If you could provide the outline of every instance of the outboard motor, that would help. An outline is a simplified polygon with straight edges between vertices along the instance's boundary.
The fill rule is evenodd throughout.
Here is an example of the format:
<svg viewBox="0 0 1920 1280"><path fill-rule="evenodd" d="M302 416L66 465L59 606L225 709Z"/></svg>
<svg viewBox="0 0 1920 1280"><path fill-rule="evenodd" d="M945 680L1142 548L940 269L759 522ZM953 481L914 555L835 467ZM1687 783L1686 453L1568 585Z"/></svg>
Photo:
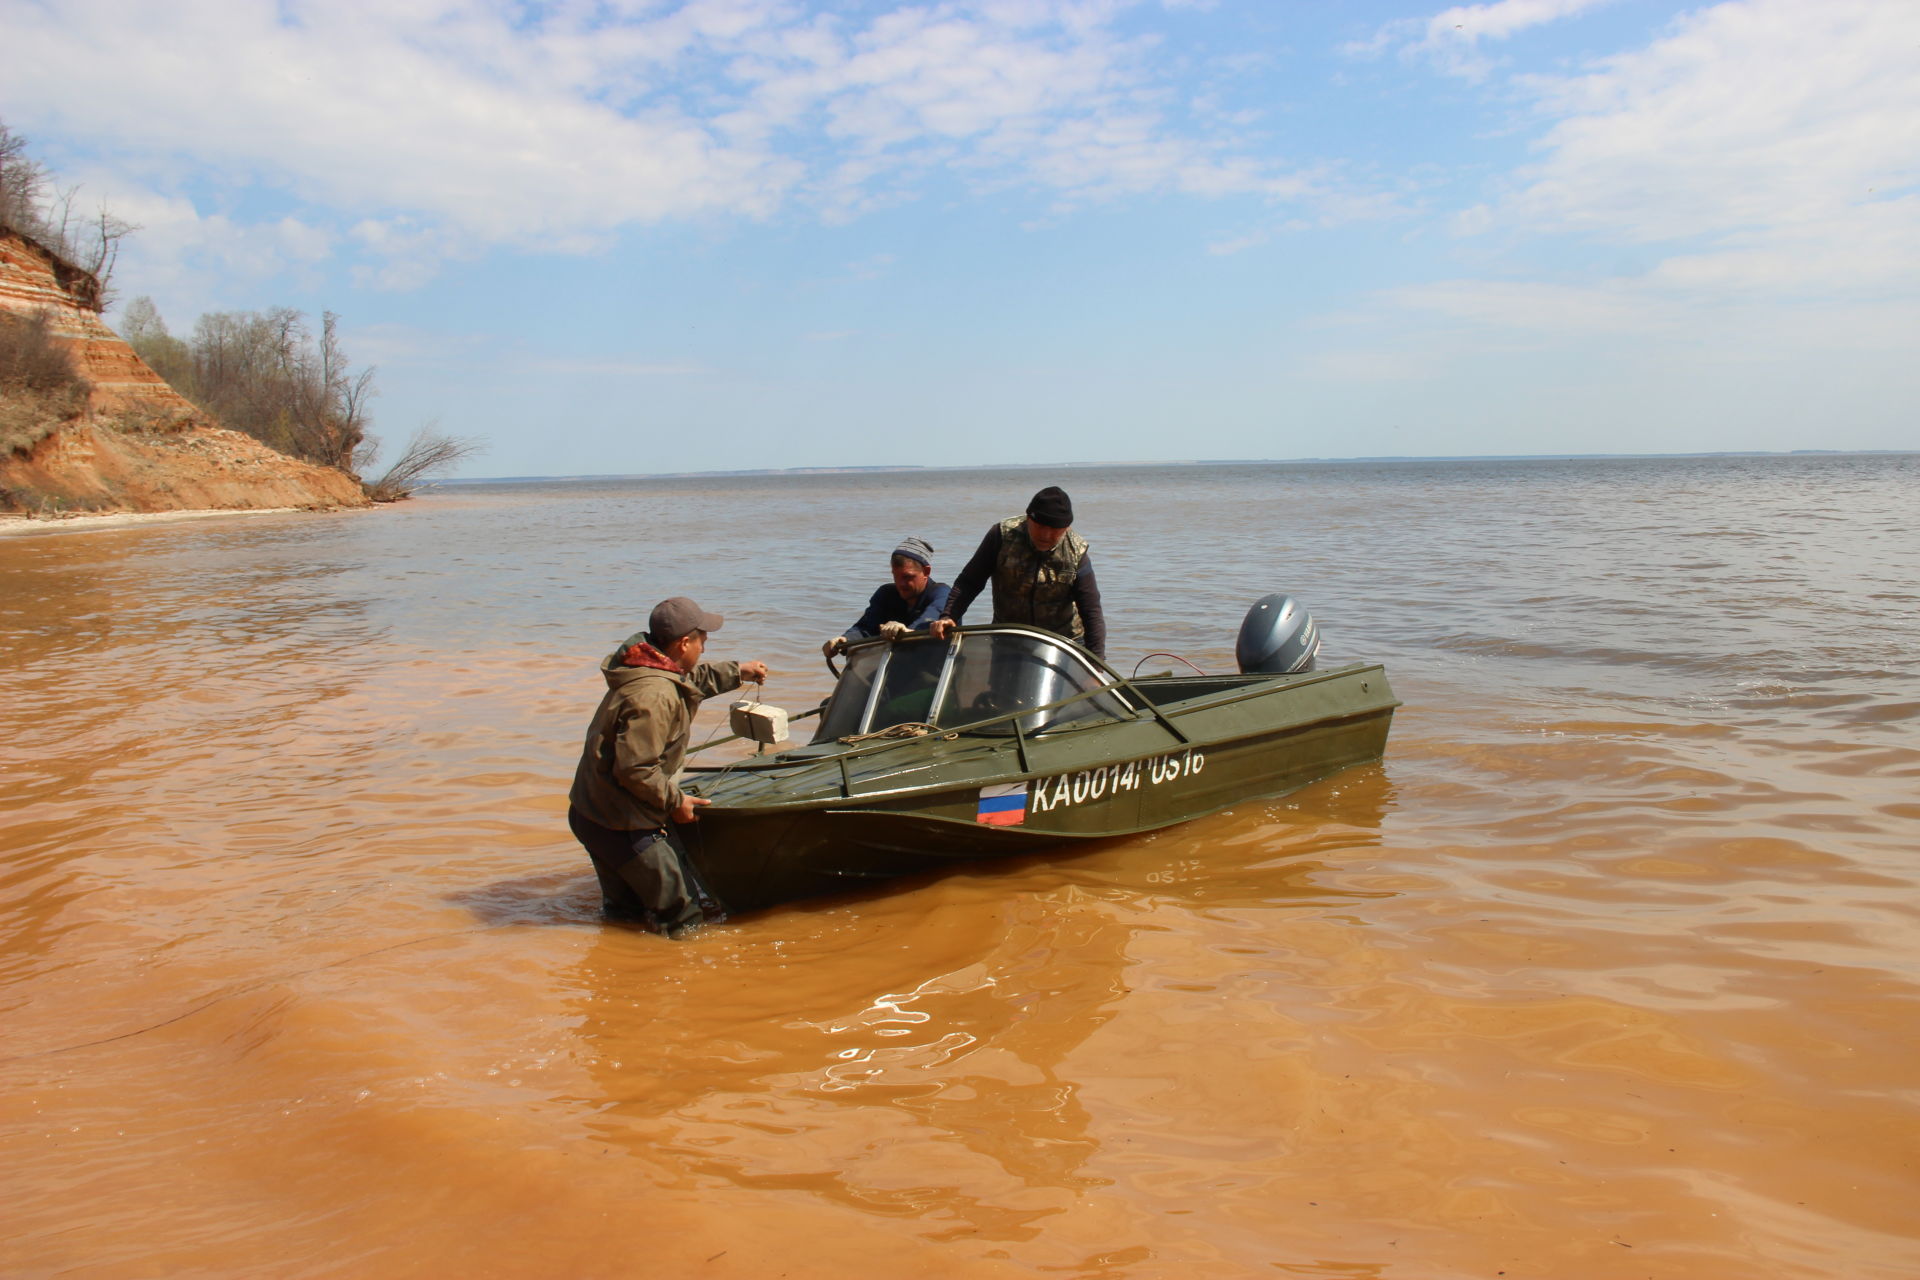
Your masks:
<svg viewBox="0 0 1920 1280"><path fill-rule="evenodd" d="M1236 658L1241 673L1286 674L1311 670L1319 647L1319 632L1309 613L1288 595L1275 593L1261 598L1251 607L1242 624L1236 646Z"/></svg>

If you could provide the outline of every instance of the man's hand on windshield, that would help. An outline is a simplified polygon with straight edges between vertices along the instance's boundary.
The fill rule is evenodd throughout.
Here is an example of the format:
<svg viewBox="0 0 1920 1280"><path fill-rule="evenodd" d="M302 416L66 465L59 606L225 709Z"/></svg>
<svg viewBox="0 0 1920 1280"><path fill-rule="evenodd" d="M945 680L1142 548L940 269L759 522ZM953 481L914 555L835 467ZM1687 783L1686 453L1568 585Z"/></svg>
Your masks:
<svg viewBox="0 0 1920 1280"><path fill-rule="evenodd" d="M909 629L904 623L897 621L889 621L879 624L879 636L884 640L891 642L900 640L909 634Z"/></svg>
<svg viewBox="0 0 1920 1280"><path fill-rule="evenodd" d="M952 618L942 617L934 622L930 629L934 638L943 641L947 640L957 628L958 624Z"/></svg>

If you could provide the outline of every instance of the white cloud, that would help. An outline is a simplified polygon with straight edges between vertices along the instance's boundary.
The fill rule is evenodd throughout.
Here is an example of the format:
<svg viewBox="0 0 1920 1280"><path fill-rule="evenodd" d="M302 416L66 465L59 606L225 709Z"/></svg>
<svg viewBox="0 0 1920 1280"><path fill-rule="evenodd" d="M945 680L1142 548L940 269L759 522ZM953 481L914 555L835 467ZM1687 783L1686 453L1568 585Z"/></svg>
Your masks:
<svg viewBox="0 0 1920 1280"><path fill-rule="evenodd" d="M1920 6L1873 0L1756 0L1718 5L1692 16L1647 48L1604 60L1584 75L1526 80L1552 125L1539 144L1544 159L1521 175L1520 187L1503 203L1505 216L1536 229L1584 231L1637 242L1809 226L1870 207L1920 180Z"/></svg>
<svg viewBox="0 0 1920 1280"><path fill-rule="evenodd" d="M1431 61L1440 71L1472 80L1484 80L1500 64L1482 48L1482 41L1504 41L1523 31L1578 15L1611 0L1499 0L1495 3L1451 7L1425 20L1400 20L1383 25L1370 40L1347 46L1346 52L1367 57L1395 48L1404 59Z"/></svg>
<svg viewBox="0 0 1920 1280"><path fill-rule="evenodd" d="M1913 58L1920 45L1920 7L1855 0L1755 0L1718 5L1691 16L1645 48L1603 60L1582 74L1525 81L1548 125L1538 145L1540 160L1516 173L1502 198L1459 216L1455 229L1464 234L1574 235L1597 244L1673 247L1636 282L1645 297L1693 296L1706 300L1865 298L1920 294L1920 81Z"/></svg>
<svg viewBox="0 0 1920 1280"><path fill-rule="evenodd" d="M162 303L162 311L180 317L233 306L225 283L275 277L297 283L316 283L341 238L328 226L290 216L245 221L223 213L203 213L181 196L164 194L110 175L94 175L82 182L82 190L139 229L124 242L115 277L118 282L139 279L141 292L153 295Z"/></svg>
<svg viewBox="0 0 1920 1280"><path fill-rule="evenodd" d="M390 218L364 219L350 227L347 237L373 255L372 260L352 267L350 276L356 286L391 291L415 289L434 277L446 261L471 255L470 243L452 228L442 223L405 215Z"/></svg>
<svg viewBox="0 0 1920 1280"><path fill-rule="evenodd" d="M1503 40L1521 31L1576 15L1610 0L1501 0L1497 3L1452 7L1427 20L1428 41L1456 40L1466 43L1477 43L1481 38Z"/></svg>
<svg viewBox="0 0 1920 1280"><path fill-rule="evenodd" d="M1229 123L1175 120L1151 44L1116 35L1115 17L1136 0L995 0L894 6L866 16L814 13L784 0L718 0L526 9L507 0L250 0L182 0L162 7L133 0L64 0L59 6L12 6L0 52L0 82L61 130L169 177L175 191L263 183L339 222L334 234L387 262L364 269L366 281L405 286L445 256L506 242L580 248L627 224L716 215L761 219L799 202L841 219L912 195L931 174L947 172L982 186L1033 185L1071 202L1153 191L1308 202L1330 193L1269 160L1238 152Z"/></svg>
<svg viewBox="0 0 1920 1280"><path fill-rule="evenodd" d="M1569 266L1550 280L1453 280L1400 290L1389 297L1395 305L1488 329L1575 336L1605 333L1679 337L1700 326L1752 328L1751 308L1793 308L1803 316L1831 315L1832 330L1878 350L1877 326L1911 313L1920 294L1920 78L1913 67L1920 40L1920 7L1863 0L1740 0L1693 12L1641 48L1601 59L1577 74L1519 80L1543 126L1534 162L1511 174L1500 197L1454 215L1455 234L1523 245L1566 237L1654 256L1646 269L1594 281ZM1819 328L1793 320L1775 333Z"/></svg>
<svg viewBox="0 0 1920 1280"><path fill-rule="evenodd" d="M1581 284L1455 280L1393 291L1380 300L1391 309L1374 318L1382 330L1409 323L1421 331L1420 316L1443 322L1442 328L1423 330L1422 344L1464 352L1503 352L1523 363L1543 352L1597 361L1603 352L1641 351L1649 358L1691 359L1704 366L1745 367L1761 378L1796 377L1815 385L1830 379L1829 366L1865 360L1906 381L1912 381L1912 334L1920 331L1920 297L1831 299L1805 305L1753 305L1749 298L1693 289L1669 289L1660 278L1623 277Z"/></svg>
<svg viewBox="0 0 1920 1280"><path fill-rule="evenodd" d="M1649 282L1663 288L1729 297L1920 297L1920 196L1910 195L1836 210L1829 216L1808 218L1721 237L1703 251L1677 254L1661 261L1648 275Z"/></svg>
<svg viewBox="0 0 1920 1280"><path fill-rule="evenodd" d="M1920 158L1920 6L1857 0L1738 0L1690 13L1637 48L1595 61L1573 74L1516 79L1539 128L1535 160L1509 175L1496 197L1454 215L1454 229L1484 268L1481 278L1444 279L1382 291L1369 321L1384 351L1438 352L1459 369L1511 368L1516 379L1545 361L1602 387L1649 377L1736 400L1766 386L1783 395L1821 395L1886 420L1898 387L1911 386L1913 334L1920 333ZM1341 354L1339 368L1365 369L1364 359Z"/></svg>

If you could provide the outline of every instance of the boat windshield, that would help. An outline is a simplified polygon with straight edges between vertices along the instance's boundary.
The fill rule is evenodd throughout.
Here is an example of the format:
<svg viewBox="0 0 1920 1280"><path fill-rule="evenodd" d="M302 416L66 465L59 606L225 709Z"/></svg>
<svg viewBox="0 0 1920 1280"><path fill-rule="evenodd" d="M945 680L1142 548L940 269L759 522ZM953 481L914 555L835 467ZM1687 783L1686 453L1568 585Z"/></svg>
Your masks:
<svg viewBox="0 0 1920 1280"><path fill-rule="evenodd" d="M919 636L891 645L865 645L851 651L813 741L819 743L908 723L932 723L943 729L961 728L1090 692L1089 698L1018 717L1022 733L1037 734L1128 716L1128 704L1109 686L1112 678L1064 643L1027 631L967 633L956 646ZM989 734L1012 734L1014 721L1009 720L977 730Z"/></svg>
<svg viewBox="0 0 1920 1280"><path fill-rule="evenodd" d="M1036 734L1127 716L1127 704L1109 687L1110 678L1066 645L1026 632L996 632L967 635L955 655L937 721L942 728L960 728L1026 708L1044 707L1079 694L1102 690L1079 701L1017 718L1022 733ZM979 732L1012 734L1012 721L1004 721Z"/></svg>
<svg viewBox="0 0 1920 1280"><path fill-rule="evenodd" d="M950 647L927 638L886 645L865 646L851 651L813 740L820 743L863 732L875 732L901 724L930 722L934 696Z"/></svg>

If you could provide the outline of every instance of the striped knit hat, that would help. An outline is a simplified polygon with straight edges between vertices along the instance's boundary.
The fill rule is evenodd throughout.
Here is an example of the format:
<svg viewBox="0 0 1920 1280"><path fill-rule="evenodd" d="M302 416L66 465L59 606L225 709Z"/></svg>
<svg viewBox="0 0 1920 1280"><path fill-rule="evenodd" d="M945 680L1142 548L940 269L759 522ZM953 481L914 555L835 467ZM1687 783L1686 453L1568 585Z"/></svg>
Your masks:
<svg viewBox="0 0 1920 1280"><path fill-rule="evenodd" d="M908 536L892 552L892 556L904 556L915 560L931 570L931 558L934 550L930 544L920 538Z"/></svg>

